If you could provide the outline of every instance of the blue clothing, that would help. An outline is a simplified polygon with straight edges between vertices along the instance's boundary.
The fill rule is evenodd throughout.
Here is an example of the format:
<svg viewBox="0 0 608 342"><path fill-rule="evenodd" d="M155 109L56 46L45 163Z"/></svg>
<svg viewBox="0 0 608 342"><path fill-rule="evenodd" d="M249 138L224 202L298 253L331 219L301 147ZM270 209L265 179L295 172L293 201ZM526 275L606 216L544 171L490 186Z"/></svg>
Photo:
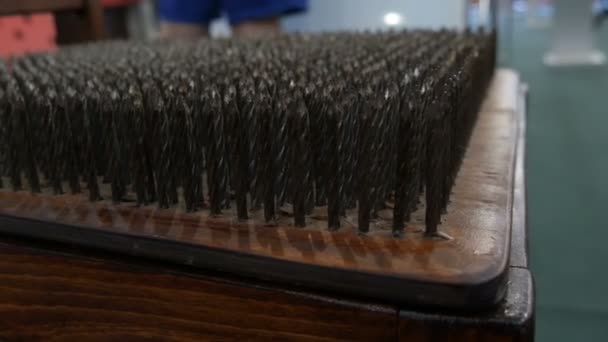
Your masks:
<svg viewBox="0 0 608 342"><path fill-rule="evenodd" d="M593 7L594 13L598 13L600 14L608 11L608 0L597 0L593 3Z"/></svg>
<svg viewBox="0 0 608 342"><path fill-rule="evenodd" d="M166 21L184 23L207 24L214 19L219 17L222 13L226 13L231 25L235 25L245 21L269 18L305 11L308 5L308 0L159 0L158 4L160 17Z"/></svg>

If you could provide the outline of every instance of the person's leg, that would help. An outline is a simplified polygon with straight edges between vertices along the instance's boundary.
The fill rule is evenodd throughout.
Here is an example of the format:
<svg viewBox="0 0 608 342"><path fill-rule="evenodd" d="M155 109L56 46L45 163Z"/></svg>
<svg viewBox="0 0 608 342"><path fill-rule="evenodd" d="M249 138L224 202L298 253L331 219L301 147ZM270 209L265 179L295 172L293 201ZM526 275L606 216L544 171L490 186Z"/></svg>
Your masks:
<svg viewBox="0 0 608 342"><path fill-rule="evenodd" d="M284 15L306 11L308 4L308 0L222 0L223 9L227 14L235 35L240 36L257 36L262 35L275 34L280 32L280 17Z"/></svg>
<svg viewBox="0 0 608 342"><path fill-rule="evenodd" d="M257 37L261 36L272 35L280 33L280 17L275 17L273 18L261 19L257 19L240 23L232 26L232 30L235 35L241 37Z"/></svg>
<svg viewBox="0 0 608 342"><path fill-rule="evenodd" d="M208 35L208 25L210 21L219 16L220 12L219 0L158 0L158 9L161 21L160 26L160 38L193 38Z"/></svg>

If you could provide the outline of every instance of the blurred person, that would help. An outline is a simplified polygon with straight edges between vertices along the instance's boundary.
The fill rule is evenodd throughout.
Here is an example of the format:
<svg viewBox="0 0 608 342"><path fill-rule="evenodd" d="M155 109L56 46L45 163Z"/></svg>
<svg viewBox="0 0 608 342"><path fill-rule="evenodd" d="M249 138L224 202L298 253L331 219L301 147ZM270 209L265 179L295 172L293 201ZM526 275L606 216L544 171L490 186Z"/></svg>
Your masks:
<svg viewBox="0 0 608 342"><path fill-rule="evenodd" d="M280 32L280 17L284 15L306 11L308 4L308 0L158 0L160 20L160 38L192 38L208 35L208 27L211 21L219 17L222 13L226 14L234 34L241 36L251 36L275 34Z"/></svg>
<svg viewBox="0 0 608 342"><path fill-rule="evenodd" d="M597 0L594 4L594 14L593 25L596 29L597 28L608 18L608 0Z"/></svg>

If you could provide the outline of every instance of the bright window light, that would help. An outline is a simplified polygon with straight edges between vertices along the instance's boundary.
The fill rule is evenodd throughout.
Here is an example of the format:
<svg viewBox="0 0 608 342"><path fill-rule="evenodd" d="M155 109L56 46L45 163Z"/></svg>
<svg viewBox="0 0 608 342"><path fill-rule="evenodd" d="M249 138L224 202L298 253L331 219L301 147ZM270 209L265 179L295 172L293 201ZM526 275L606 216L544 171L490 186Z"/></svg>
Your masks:
<svg viewBox="0 0 608 342"><path fill-rule="evenodd" d="M389 26L396 26L402 24L403 20L403 18L401 14L394 12L389 12L384 15L384 23Z"/></svg>

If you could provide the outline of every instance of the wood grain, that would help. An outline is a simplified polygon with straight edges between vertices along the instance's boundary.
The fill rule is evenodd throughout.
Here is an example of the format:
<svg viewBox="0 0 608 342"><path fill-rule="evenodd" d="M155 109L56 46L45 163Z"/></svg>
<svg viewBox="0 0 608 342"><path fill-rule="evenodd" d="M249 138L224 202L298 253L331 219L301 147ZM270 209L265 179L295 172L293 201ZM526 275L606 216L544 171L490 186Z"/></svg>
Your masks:
<svg viewBox="0 0 608 342"><path fill-rule="evenodd" d="M311 341L396 341L397 310L390 307L335 299L293 291L169 271L161 268L53 253L0 242L0 341L186 341L219 340L261 341L276 340Z"/></svg>
<svg viewBox="0 0 608 342"><path fill-rule="evenodd" d="M131 204L114 205L107 202L90 203L83 195L34 195L24 192L0 192L0 214L4 215L0 231L79 244L214 269L219 269L255 277L366 296L397 302L472 309L492 306L504 296L509 251L514 163L517 135L516 116L501 97L519 86L514 73L499 71L482 110L453 190L451 202L440 229L453 238L445 242L424 238L422 224L423 208L414 214L402 239L392 238L390 213L382 213L369 234L359 235L351 223L336 232L328 232L322 213L310 220L307 229L292 227L290 217L284 217L274 226L267 225L254 214L248 222L236 222L231 215L212 217L205 213L188 214L178 209L160 210L153 207L137 207Z"/></svg>
<svg viewBox="0 0 608 342"><path fill-rule="evenodd" d="M399 335L400 341L416 342L451 341L481 342L490 341L533 341L535 330L535 294L533 277L528 268L528 247L527 240L525 156L526 139L525 138L527 114L525 103L527 91L524 86L520 91L520 99L518 107L513 109L517 115L519 128L517 147L518 151L515 167L513 198L511 249L508 286L506 296L496 307L486 311L474 313L435 311L418 311L405 308L400 309L400 323Z"/></svg>
<svg viewBox="0 0 608 342"><path fill-rule="evenodd" d="M104 11L103 6L100 0L86 0L85 6L87 22L88 22L88 28L90 32L90 40L101 40L105 38L104 19Z"/></svg>

